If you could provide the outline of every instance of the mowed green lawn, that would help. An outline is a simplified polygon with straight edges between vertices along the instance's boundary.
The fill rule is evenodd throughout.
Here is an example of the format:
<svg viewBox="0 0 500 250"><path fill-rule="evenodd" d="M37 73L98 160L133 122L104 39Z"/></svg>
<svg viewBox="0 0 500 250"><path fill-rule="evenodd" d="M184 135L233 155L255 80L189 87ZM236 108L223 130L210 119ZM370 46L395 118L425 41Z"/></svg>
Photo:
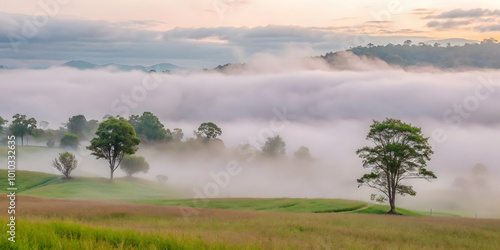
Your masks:
<svg viewBox="0 0 500 250"><path fill-rule="evenodd" d="M497 249L500 244L500 220L462 218L426 217L340 213L293 213L212 209L196 209L195 212L186 213L185 208L136 204L128 204L86 200L53 199L19 196L18 202L16 243L7 242L7 237L0 237L0 249ZM7 207L7 197L0 195L0 207ZM0 224L8 224L6 213L1 213Z"/></svg>

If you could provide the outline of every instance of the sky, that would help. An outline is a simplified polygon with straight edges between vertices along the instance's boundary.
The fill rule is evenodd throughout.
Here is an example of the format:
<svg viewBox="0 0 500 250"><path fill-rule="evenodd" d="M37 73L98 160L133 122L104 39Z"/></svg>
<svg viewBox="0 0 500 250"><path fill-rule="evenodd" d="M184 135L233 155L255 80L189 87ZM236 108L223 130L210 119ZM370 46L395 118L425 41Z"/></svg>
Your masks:
<svg viewBox="0 0 500 250"><path fill-rule="evenodd" d="M399 43L409 39L415 42L455 38L477 41L491 37L500 39L500 2L483 0L475 1L426 0L420 1L402 1L398 0L370 1L293 0L283 1L249 0L176 0L126 1L66 0L22 1L0 0L0 65L13 68L34 68L58 65L70 60L84 60L99 64L113 63L149 65L166 62L193 69L210 68L227 63L246 62L264 53L278 56L288 54L292 50L299 55L314 56L370 43L378 44Z"/></svg>

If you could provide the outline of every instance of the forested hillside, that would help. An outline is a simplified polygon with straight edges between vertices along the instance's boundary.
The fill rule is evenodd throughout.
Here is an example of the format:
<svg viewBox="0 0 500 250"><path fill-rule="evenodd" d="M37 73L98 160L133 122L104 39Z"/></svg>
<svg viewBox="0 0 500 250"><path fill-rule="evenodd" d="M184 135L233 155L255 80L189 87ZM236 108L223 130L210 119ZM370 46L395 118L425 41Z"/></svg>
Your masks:
<svg viewBox="0 0 500 250"><path fill-rule="evenodd" d="M445 45L436 43L431 45L423 43L414 44L409 40L405 41L403 45L397 45L391 44L375 46L371 43L364 47L360 46L347 50L359 56L364 56L372 58L378 58L390 64L399 65L404 67L413 66L434 66L440 68L456 68L465 67L488 68L500 68L500 43L496 40L492 38L483 40L481 43L470 44L466 44L462 46L451 46L448 44ZM332 63L339 52L331 52L321 57Z"/></svg>

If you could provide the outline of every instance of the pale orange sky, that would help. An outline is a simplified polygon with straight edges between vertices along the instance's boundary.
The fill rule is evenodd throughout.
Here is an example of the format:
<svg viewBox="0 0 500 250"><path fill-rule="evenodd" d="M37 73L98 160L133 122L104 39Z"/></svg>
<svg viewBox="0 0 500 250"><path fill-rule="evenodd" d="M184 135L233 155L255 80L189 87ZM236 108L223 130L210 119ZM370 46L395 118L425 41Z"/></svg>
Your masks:
<svg viewBox="0 0 500 250"><path fill-rule="evenodd" d="M250 27L271 25L294 25L308 27L334 27L355 26L354 30L359 30L367 21L384 20L388 17L393 21L377 28L364 28L371 32L380 33L379 29L397 31L399 35L423 35L440 39L444 38L459 37L478 40L488 36L495 36L500 39L499 32L486 34L471 30L460 29L441 31L437 31L426 27L427 20L423 20L418 16L410 13L415 9L427 9L437 12L441 12L459 8L464 9L482 8L487 9L500 9L500 1L482 0L475 1L453 0L432 0L408 1L386 0L382 1L364 0L341 1L323 0L294 0L280 1L258 0L153 0L146 1L125 0L58 0L63 3L68 2L59 6L58 17L108 21L109 22L124 22L132 20L150 20L158 23L140 28L154 30L168 30L178 27L192 28L207 27ZM0 0L1 12L34 15L44 9L39 4L39 0L23 1ZM409 32L400 32L405 29L417 31L421 34Z"/></svg>

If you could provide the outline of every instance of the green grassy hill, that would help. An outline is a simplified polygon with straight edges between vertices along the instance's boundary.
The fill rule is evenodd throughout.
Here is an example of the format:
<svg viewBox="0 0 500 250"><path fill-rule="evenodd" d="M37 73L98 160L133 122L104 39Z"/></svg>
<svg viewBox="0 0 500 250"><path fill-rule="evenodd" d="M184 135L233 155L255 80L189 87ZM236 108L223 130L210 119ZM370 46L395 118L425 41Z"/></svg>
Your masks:
<svg viewBox="0 0 500 250"><path fill-rule="evenodd" d="M215 209L258 211L304 213L336 213L341 212L371 214L384 214L389 210L389 206L369 204L361 201L335 199L308 199L286 198L223 198L203 200L183 199L177 198L190 196L189 194L171 185L161 185L148 180L137 178L115 178L112 184L107 178L76 177L67 180L58 175L27 171L16 171L16 180L17 194L22 195L47 198L80 199L111 200L118 200L133 203L164 206L175 206ZM397 210L404 215L417 216L423 216L424 212L417 212L398 208ZM0 181L0 193L7 193L8 181ZM0 170L0 176L7 176L7 170Z"/></svg>
<svg viewBox="0 0 500 250"><path fill-rule="evenodd" d="M91 199L132 199L155 198L173 198L181 196L182 191L170 185L161 185L154 182L138 178L115 178L112 184L109 179L105 178L75 177L69 180L63 179L59 176L51 174L27 171L16 171L16 181L18 194L22 195L51 198ZM0 191L5 193L8 183L5 181L0 181ZM7 176L7 170L0 170L0 176Z"/></svg>

